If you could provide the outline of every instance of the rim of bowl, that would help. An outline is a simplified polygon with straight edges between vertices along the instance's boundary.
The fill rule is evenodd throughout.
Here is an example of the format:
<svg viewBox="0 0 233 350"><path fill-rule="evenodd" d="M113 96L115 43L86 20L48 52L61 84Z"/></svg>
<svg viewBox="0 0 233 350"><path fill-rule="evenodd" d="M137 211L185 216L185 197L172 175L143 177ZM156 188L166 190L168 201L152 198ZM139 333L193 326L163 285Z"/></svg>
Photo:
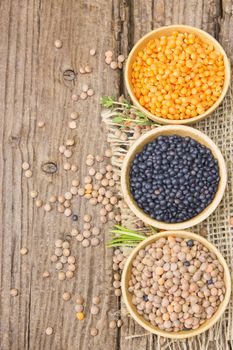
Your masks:
<svg viewBox="0 0 233 350"><path fill-rule="evenodd" d="M129 207L138 218L150 225L159 229L170 230L180 230L189 228L198 224L205 220L210 215L215 211L222 199L227 182L227 171L225 162L221 152L214 142L205 134L193 127L181 125L169 125L165 126L160 126L142 135L129 149L124 160L121 172L121 187L124 198ZM170 223L162 222L152 218L141 209L137 204L129 188L129 171L132 161L135 157L136 154L142 150L144 146L161 135L175 134L181 130L187 134L182 136L188 136L195 139L200 143L204 144L212 153L214 157L218 162L220 177L218 188L212 201L206 208L197 215L190 219L179 223Z"/></svg>
<svg viewBox="0 0 233 350"><path fill-rule="evenodd" d="M152 120L161 124L172 124L176 125L183 124L189 124L194 123L203 119L208 116L220 105L224 98L226 94L230 84L230 80L231 72L230 63L225 51L219 42L215 38L205 31L196 27L185 25L172 25L168 26L163 26L151 31L138 40L131 50L126 63L125 74L125 81L127 90L134 105L139 109L147 116ZM202 114L191 118L175 120L159 117L155 115L150 112L140 104L133 91L129 75L130 69L132 62L132 58L135 53L140 45L150 37L157 33L162 32L169 29L178 30L182 30L192 31L198 33L202 35L211 41L216 49L220 51L224 58L225 74L223 89L221 94L216 102L207 110Z"/></svg>
<svg viewBox="0 0 233 350"><path fill-rule="evenodd" d="M122 277L122 295L127 308L134 320L142 327L150 332L158 335L164 337L176 339L182 339L191 337L195 336L204 332L214 325L223 314L227 306L230 299L231 291L231 278L229 269L225 260L220 251L211 243L203 237L197 234L190 232L180 230L182 231L170 231L162 232L154 234L138 244L132 251L127 259L123 270ZM217 310L212 317L204 322L201 326L196 329L188 331L172 332L164 331L154 326L147 321L143 319L143 316L139 315L136 310L131 301L132 297L131 293L128 292L128 274L131 273L132 262L139 250L162 237L168 237L171 236L177 236L191 239L199 241L201 243L217 256L217 258L223 267L224 271L224 280L226 292L223 300L219 305Z"/></svg>

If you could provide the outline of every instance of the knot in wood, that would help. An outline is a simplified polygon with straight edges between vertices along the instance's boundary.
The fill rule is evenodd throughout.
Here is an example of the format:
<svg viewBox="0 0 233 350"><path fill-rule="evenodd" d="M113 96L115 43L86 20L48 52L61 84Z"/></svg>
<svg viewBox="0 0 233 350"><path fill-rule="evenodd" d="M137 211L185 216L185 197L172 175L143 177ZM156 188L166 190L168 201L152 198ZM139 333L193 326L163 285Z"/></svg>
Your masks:
<svg viewBox="0 0 233 350"><path fill-rule="evenodd" d="M52 174L56 173L58 169L57 164L56 164L53 162L47 162L43 164L42 164L41 168L43 172L45 172L47 174Z"/></svg>
<svg viewBox="0 0 233 350"><path fill-rule="evenodd" d="M74 70L68 69L63 72L63 76L64 80L69 81L71 81L75 79L76 75L77 74L73 71Z"/></svg>

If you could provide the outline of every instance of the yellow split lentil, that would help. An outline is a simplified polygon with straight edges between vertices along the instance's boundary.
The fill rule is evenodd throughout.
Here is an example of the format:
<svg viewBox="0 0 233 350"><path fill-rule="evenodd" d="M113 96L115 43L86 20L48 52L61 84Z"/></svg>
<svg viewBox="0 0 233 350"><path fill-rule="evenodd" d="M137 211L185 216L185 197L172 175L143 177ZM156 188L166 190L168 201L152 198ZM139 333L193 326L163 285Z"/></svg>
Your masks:
<svg viewBox="0 0 233 350"><path fill-rule="evenodd" d="M79 320L84 320L85 316L83 312L77 312L76 314L76 318Z"/></svg>
<svg viewBox="0 0 233 350"><path fill-rule="evenodd" d="M188 119L204 113L207 110L217 101L222 92L224 81L225 71L223 55L214 48L214 46L204 42L194 34L190 33L182 33L177 31L167 36L163 36L150 40L145 47L145 48L138 52L137 56L132 65L131 79L135 95L141 105L146 109L156 116L168 119Z"/></svg>

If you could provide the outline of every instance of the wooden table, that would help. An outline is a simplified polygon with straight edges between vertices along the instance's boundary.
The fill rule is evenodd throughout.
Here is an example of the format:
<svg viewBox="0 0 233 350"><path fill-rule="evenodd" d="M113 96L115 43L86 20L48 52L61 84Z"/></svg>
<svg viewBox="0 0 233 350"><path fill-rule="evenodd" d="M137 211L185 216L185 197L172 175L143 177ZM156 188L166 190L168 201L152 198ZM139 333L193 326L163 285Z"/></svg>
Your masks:
<svg viewBox="0 0 233 350"><path fill-rule="evenodd" d="M55 211L47 213L34 207L29 191L36 189L44 199L50 194L68 191L72 175L63 170L58 148L71 133L67 127L70 113L75 110L81 114L76 135L78 141L73 159L80 167L80 179L84 173L84 166L86 154L102 152L105 147L106 132L101 124L99 98L103 95L118 96L124 92L123 72L119 70L113 71L104 63L104 51L113 49L115 57L120 53L127 55L134 43L143 35L152 29L160 26L179 23L193 25L204 29L217 38L226 50L229 57L233 57L233 43L231 35L233 31L232 0L128 0L75 0L2 0L0 4L0 61L1 83L0 87L1 135L0 185L2 198L0 209L2 222L0 246L1 266L1 291L0 350L65 350L112 349L131 350L157 349L155 338L149 336L127 340L125 336L146 333L130 319L124 318L124 326L120 329L110 330L107 323L120 308L120 302L114 295L112 284L112 251L105 248L108 228L99 248L82 249L77 243L73 248L78 260L77 276L68 282L59 282L50 261L56 239L64 236L72 227L72 221ZM84 322L75 321L74 302L64 302L61 295L66 290L72 293L73 299L78 292L86 296L86 317ZM95 96L86 101L72 102L71 97L72 92L80 91L80 85L87 82L96 90ZM78 73L80 66L88 64L93 67L93 74L79 76L73 81L65 80L63 74L68 68ZM101 313L96 321L89 311L91 296L100 293L102 302ZM49 175L40 169L45 162L55 162L59 170L53 175ZM27 180L24 176L21 167L23 161L29 161L33 170L33 177ZM76 200L75 207L80 217L89 209L84 201ZM100 335L94 338L89 335L90 328L94 323L100 330ZM63 40L63 47L59 50L53 46L56 39ZM16 288L20 291L17 297L10 297L10 288ZM45 335L45 329L49 326L53 327L55 333L50 336ZM26 246L30 252L25 256L20 255L21 246ZM51 271L51 277L43 280L42 273L46 270ZM97 55L91 58L88 51L92 48L97 48ZM36 124L41 120L45 120L45 127L40 129ZM93 209L94 220L98 223L97 211Z"/></svg>

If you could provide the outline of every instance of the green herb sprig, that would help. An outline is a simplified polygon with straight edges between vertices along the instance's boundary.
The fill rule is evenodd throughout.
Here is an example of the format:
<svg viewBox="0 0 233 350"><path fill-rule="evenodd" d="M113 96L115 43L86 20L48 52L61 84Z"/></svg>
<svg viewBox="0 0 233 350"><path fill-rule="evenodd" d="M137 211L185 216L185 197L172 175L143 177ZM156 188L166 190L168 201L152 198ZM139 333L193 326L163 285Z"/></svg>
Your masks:
<svg viewBox="0 0 233 350"><path fill-rule="evenodd" d="M121 247L119 246L126 247L133 247L137 245L140 242L146 239L146 235L138 233L132 230L131 230L119 225L115 225L113 230L109 231L114 234L114 236L111 241L107 243L107 247Z"/></svg>
<svg viewBox="0 0 233 350"><path fill-rule="evenodd" d="M112 97L106 96L102 96L100 100L100 104L104 107L113 110L113 117L112 119L114 123L121 124L126 124L130 123L132 125L150 125L156 124L152 122L152 121L133 105L129 103L126 99L124 99L120 102L121 101L117 101ZM133 114L134 118L131 118Z"/></svg>

